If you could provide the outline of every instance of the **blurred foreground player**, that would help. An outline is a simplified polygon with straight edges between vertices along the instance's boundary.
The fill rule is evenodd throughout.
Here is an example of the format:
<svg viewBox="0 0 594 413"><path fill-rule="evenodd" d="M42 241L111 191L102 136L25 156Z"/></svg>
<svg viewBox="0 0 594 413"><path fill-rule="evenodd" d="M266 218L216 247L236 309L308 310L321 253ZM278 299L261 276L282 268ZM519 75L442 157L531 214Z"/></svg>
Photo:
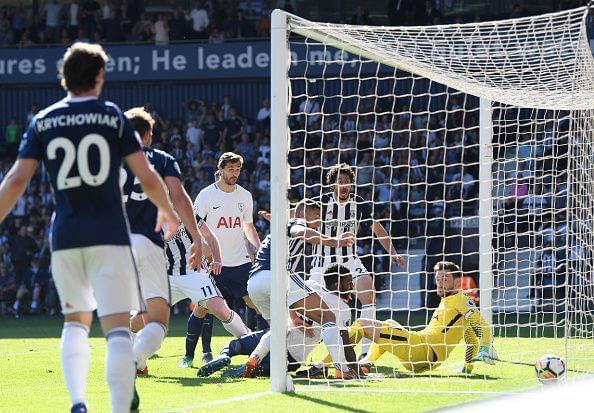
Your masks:
<svg viewBox="0 0 594 413"><path fill-rule="evenodd" d="M130 310L144 310L144 303L139 293L125 213L123 209L119 184L119 172L123 158L139 179L146 193L159 209L157 229L165 222L173 233L177 228L177 221L167 199L162 180L148 164L132 127L116 104L98 100L104 81L107 56L101 46L77 42L66 51L61 67L62 85L68 92L67 97L39 112L31 121L22 141L17 161L0 185L0 219L4 219L25 189L42 160L49 174L56 204L51 233L52 271L65 319L61 343L62 371L72 404L71 412L86 413L86 378L89 370L90 352L88 337L93 312L96 308L107 343L105 373L111 396L111 412L127 412L138 405L134 388L135 366L129 324Z"/></svg>

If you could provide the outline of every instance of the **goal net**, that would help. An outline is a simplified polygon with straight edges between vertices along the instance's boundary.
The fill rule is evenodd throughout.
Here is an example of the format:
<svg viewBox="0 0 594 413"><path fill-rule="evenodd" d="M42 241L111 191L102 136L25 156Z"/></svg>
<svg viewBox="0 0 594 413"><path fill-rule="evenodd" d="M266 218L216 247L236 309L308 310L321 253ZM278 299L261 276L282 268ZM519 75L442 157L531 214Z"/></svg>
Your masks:
<svg viewBox="0 0 594 413"><path fill-rule="evenodd" d="M335 379L332 363L324 379L294 378L299 390L321 390L362 387L367 390L493 392L517 390L538 385L532 365L542 354L555 354L565 358L570 379L594 371L594 150L594 62L585 31L586 8L534 17L472 24L417 27L374 27L316 23L277 11L273 13L272 64L272 226L273 248L271 381L274 392L287 390L287 293L289 286L287 271L289 207L336 190L325 178L332 165L349 163L357 176L351 190L370 206L370 216L332 216L338 208L327 198L321 221L337 220L326 234L331 237L341 234L340 220L358 219L356 254L373 279L377 320L393 319L406 330L422 331L431 321L439 302L433 266L444 259L459 265L463 276L456 281L491 326L492 342L501 360L492 366L475 362L472 379L456 373L464 366L466 344L463 337L438 368L417 372L388 351L375 361L367 379L353 382ZM299 276L307 280L318 250L307 247L304 254L305 266ZM361 300L351 302L353 319L370 314ZM308 363L319 363L326 353L323 343L308 355ZM392 262L389 242L407 262L401 267ZM384 228L390 238L382 240L378 225ZM337 262L346 258L341 252L335 252ZM354 349L358 357L365 340Z"/></svg>

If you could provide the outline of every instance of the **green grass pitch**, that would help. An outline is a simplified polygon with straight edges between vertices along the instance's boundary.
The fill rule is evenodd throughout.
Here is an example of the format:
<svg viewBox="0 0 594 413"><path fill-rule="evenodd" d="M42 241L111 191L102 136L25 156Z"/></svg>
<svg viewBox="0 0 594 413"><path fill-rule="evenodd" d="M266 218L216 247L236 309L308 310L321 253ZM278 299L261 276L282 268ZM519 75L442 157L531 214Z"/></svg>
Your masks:
<svg viewBox="0 0 594 413"><path fill-rule="evenodd" d="M461 366L463 346L458 346L450 361L431 374L411 376L389 353L380 359L380 365L367 380L358 382L316 381L309 387L296 380L296 392L285 394L269 394L269 381L264 378L247 380L221 378L219 372L210 378L196 378L196 369L178 369L177 364L184 351L185 317L172 317L170 333L158 355L149 360L149 377L138 377L137 386L141 399L141 412L234 412L386 412L391 411L422 412L489 397L496 397L497 393L522 390L540 386L531 367L500 363L492 367L478 363L471 379L452 372ZM61 318L29 318L16 320L0 318L0 390L1 410L7 412L46 412L69 411L69 399L62 380L59 355ZM532 362L545 352L564 354L564 340L548 338L497 338L495 344L500 358L528 362ZM87 390L89 410L93 412L108 412L109 398L103 369L105 346L98 325L94 324L91 335L92 358ZM219 351L230 338L216 321L213 351ZM577 359L592 354L592 341L585 343L579 342L574 346ZM245 362L245 357L233 358L233 365L237 366ZM585 368L594 368L591 361L585 361ZM322 349L316 349L315 359L322 355Z"/></svg>

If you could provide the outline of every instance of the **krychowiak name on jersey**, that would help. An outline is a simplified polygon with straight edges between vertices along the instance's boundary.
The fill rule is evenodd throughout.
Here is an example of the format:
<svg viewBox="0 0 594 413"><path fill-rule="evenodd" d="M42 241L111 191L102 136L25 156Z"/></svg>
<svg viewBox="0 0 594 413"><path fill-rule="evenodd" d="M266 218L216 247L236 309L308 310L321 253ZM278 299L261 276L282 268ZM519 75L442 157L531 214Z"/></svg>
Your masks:
<svg viewBox="0 0 594 413"><path fill-rule="evenodd" d="M347 202L341 204L336 199L333 192L329 192L320 196L317 200L322 205L321 214L320 234L321 233L329 237L339 237L346 232L350 232L356 235L361 224L371 223L375 218L373 215L373 209L370 202L365 200L358 195L351 193ZM354 244L350 247L343 247L337 248L314 243L313 248L313 254L312 267L326 267L335 263L344 263L357 257L357 245Z"/></svg>

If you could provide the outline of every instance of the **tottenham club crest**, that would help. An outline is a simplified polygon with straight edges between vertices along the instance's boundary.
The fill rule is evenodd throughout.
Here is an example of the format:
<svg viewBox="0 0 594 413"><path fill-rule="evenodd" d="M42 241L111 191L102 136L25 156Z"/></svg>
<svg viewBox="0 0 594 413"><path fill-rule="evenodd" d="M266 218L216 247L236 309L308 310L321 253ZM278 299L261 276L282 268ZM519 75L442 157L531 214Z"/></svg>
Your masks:
<svg viewBox="0 0 594 413"><path fill-rule="evenodd" d="M242 212L244 211L244 203L238 203L239 210Z"/></svg>

